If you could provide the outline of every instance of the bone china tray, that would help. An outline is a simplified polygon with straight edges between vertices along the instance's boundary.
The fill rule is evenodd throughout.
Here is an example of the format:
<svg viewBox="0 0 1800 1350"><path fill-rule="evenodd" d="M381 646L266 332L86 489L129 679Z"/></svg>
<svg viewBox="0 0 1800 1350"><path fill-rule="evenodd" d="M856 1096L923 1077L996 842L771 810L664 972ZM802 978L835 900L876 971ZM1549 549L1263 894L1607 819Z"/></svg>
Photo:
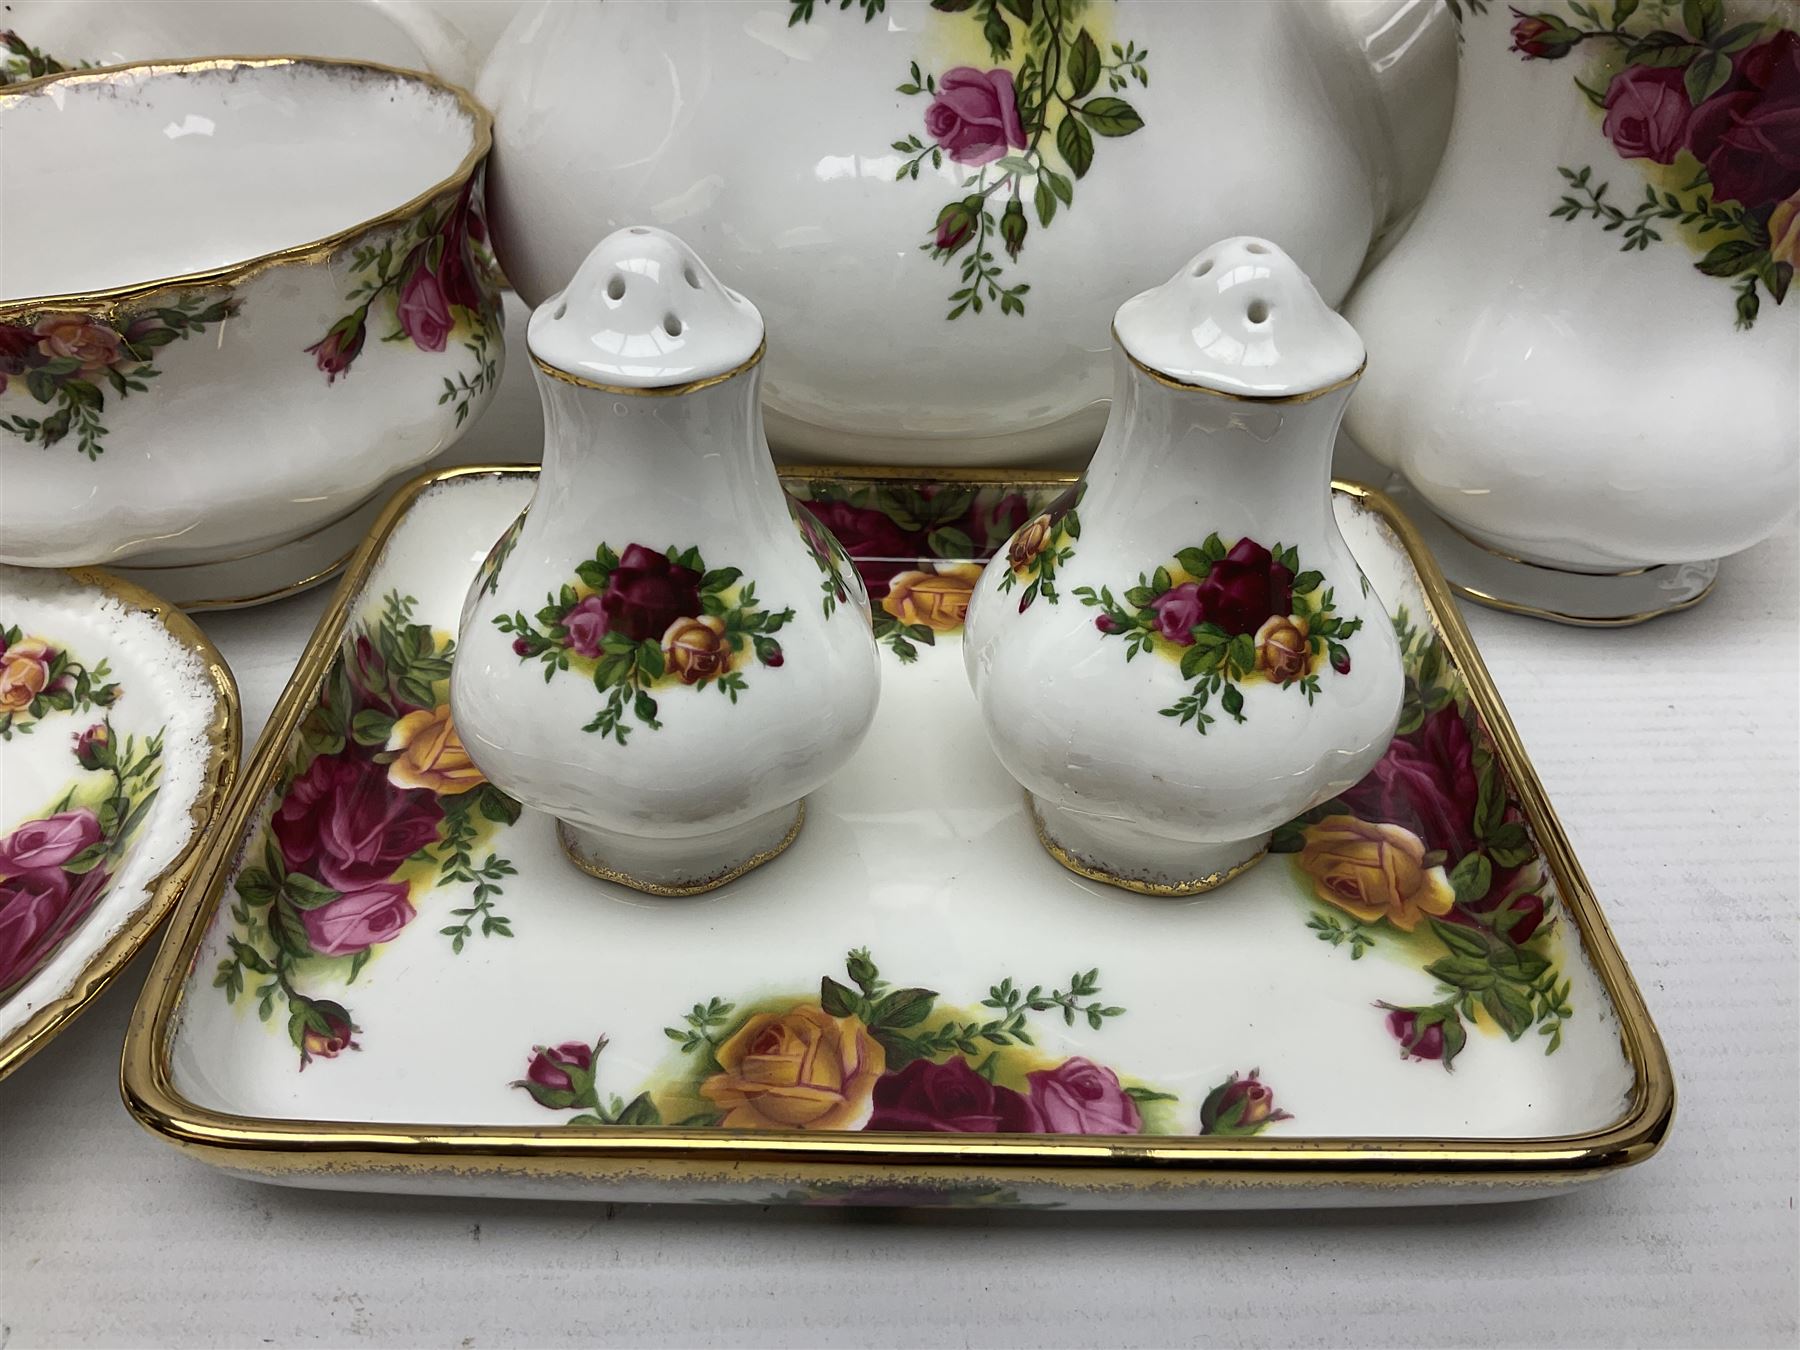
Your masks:
<svg viewBox="0 0 1800 1350"><path fill-rule="evenodd" d="M470 578L531 494L535 469L479 466L421 478L392 503L342 580L186 893L133 1019L123 1067L126 1101L147 1128L241 1177L305 1186L623 1200L1190 1208L1500 1200L1555 1193L1644 1159L1658 1148L1673 1113L1672 1077L1655 1028L1438 572L1407 523L1380 494L1340 484L1337 516L1403 641L1409 674L1401 738L1352 793L1277 833L1276 855L1221 891L1184 902L1127 894L1068 872L1039 847L1021 794L990 753L964 678L956 636L977 564L1070 484L1067 476L795 469L788 488L833 528L871 582L885 684L876 725L849 767L810 799L806 826L788 855L703 898L659 901L582 876L558 850L551 825L486 784L448 733L446 705L456 620Z"/></svg>

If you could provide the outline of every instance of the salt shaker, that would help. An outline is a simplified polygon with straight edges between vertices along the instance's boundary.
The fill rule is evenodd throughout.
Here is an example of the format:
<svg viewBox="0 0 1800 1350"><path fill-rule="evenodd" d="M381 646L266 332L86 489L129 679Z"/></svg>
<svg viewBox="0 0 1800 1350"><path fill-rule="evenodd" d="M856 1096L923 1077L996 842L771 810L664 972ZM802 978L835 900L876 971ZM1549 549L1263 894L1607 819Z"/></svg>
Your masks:
<svg viewBox="0 0 1800 1350"><path fill-rule="evenodd" d="M1149 894L1188 895L1210 890L1248 868L1265 853L1273 828L1355 784L1380 758L1396 727L1404 687L1400 653L1385 611L1352 557L1333 516L1329 466L1336 429L1365 360L1362 340L1324 301L1292 259L1269 241L1239 236L1206 248L1169 281L1126 302L1114 317L1114 395L1106 432L1077 491L1020 529L978 584L967 621L964 655L990 740L1003 765L1026 788L1041 842L1064 866L1093 879Z"/></svg>
<svg viewBox="0 0 1800 1350"><path fill-rule="evenodd" d="M664 231L640 227L615 232L593 250L567 286L532 313L527 337L547 423L541 476L531 502L484 562L465 603L452 682L452 715L473 760L496 785L557 818L559 838L572 861L593 875L659 896L708 891L775 857L797 837L806 796L847 760L872 722L880 676L865 590L843 551L814 520L800 520L776 477L758 404L765 324L755 306L720 282L685 243Z"/></svg>

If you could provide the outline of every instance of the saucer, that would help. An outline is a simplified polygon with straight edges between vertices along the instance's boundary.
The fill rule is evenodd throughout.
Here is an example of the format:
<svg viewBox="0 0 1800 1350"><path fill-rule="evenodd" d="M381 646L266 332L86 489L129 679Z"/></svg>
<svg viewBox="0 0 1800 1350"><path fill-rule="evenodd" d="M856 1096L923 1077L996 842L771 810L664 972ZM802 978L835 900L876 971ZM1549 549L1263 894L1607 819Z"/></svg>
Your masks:
<svg viewBox="0 0 1800 1350"><path fill-rule="evenodd" d="M144 943L173 904L196 861L203 832L222 805L237 768L240 733L235 683L222 658L191 621L163 601L104 573L0 567L0 1078L18 1066L81 1010Z"/></svg>

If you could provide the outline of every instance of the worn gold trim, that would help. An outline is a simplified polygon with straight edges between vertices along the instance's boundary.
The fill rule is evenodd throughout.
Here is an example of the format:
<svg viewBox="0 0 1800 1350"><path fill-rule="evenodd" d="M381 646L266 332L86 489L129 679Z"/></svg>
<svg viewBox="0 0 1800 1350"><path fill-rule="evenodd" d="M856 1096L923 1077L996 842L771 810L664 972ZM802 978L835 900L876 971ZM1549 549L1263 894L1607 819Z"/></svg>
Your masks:
<svg viewBox="0 0 1800 1350"><path fill-rule="evenodd" d="M798 802L794 821L781 840L772 847L757 853L712 879L694 885L674 886L644 881L619 870L606 867L583 858L572 843L568 824L560 819L557 823L556 834L559 845L569 861L582 872L596 879L625 886L643 893L665 898L683 898L705 893L725 885L784 853L799 835L806 818L806 807L803 799Z"/></svg>
<svg viewBox="0 0 1800 1350"><path fill-rule="evenodd" d="M123 83L135 77L300 66L394 77L450 95L470 120L471 146L451 175L398 206L317 239L239 261L184 274L88 291L0 300L0 322L13 323L45 313L105 314L168 291L236 286L259 273L280 265L311 263L326 259L365 234L403 222L442 197L460 192L491 150L492 116L466 91L423 71L404 69L376 62L326 57L276 55L272 56L221 56L185 61L145 61L64 72L0 88L0 105L74 85Z"/></svg>
<svg viewBox="0 0 1800 1350"><path fill-rule="evenodd" d="M1120 337L1115 325L1112 330L1112 339L1129 362L1140 372L1158 384L1177 391L1203 393L1234 402L1274 406L1309 402L1353 385L1361 379L1367 368L1367 358L1351 373L1331 383L1312 390L1286 395L1255 395L1177 380L1142 361L1128 349Z"/></svg>
<svg viewBox="0 0 1800 1350"><path fill-rule="evenodd" d="M99 995L149 938L169 912L201 858L208 827L226 807L228 794L237 772L241 740L241 719L235 678L215 646L184 613L141 588L99 569L83 568L66 573L81 584L91 586L137 610L150 614L178 643L195 653L205 666L215 694L213 715L203 733L209 752L189 811L190 839L162 871L144 883L145 902L88 962L67 991L47 1000L21 1025L0 1039L0 1080L18 1068Z"/></svg>
<svg viewBox="0 0 1800 1350"><path fill-rule="evenodd" d="M1267 843L1252 856L1224 870L1180 883L1159 883L1127 878L1081 862L1069 851L1050 837L1042 815L1032 794L1027 792L1026 799L1038 841L1054 860L1070 871L1087 879L1147 896L1166 898L1189 897L1209 892L1242 875L1266 857L1269 851Z"/></svg>
<svg viewBox="0 0 1800 1350"><path fill-rule="evenodd" d="M722 1183L786 1186L862 1180L928 1186L989 1180L1013 1186L1041 1182L1137 1202L1174 1201L1190 1187L1404 1189L1451 1185L1497 1194L1532 1186L1568 1186L1641 1161L1658 1150L1672 1121L1675 1095L1669 1064L1652 1020L1438 568L1411 523L1382 493L1355 484L1335 485L1384 519L1417 568L1430 620L1458 664L1551 869L1579 940L1618 1017L1622 1053L1634 1071L1633 1089L1618 1119L1603 1128L1568 1136L1520 1139L1010 1136L663 1129L340 1123L241 1116L198 1105L174 1089L169 1054L187 979L250 826L281 769L290 735L315 700L357 599L391 534L420 494L457 477L534 477L535 466L466 466L423 475L395 496L349 566L268 723L225 816L212 833L180 920L166 936L131 1019L123 1058L122 1091L129 1109L146 1128L211 1164L275 1179L417 1182L428 1175L464 1185L481 1176L527 1181ZM1036 476L995 472L988 481L1003 485ZM817 468L794 467L793 477L817 476Z"/></svg>
<svg viewBox="0 0 1800 1350"><path fill-rule="evenodd" d="M731 369L719 374L670 385L650 386L633 386L613 385L592 380L552 365L528 348L530 358L537 369L548 377L574 386L616 395L647 397L671 397L684 395L721 384L757 366L766 354L766 337L748 358Z"/></svg>
<svg viewBox="0 0 1800 1350"><path fill-rule="evenodd" d="M1709 597L1717 586L1716 574L1698 594L1656 609L1617 616L1589 616L1577 615L1498 597L1463 583L1452 581L1447 583L1455 593L1487 608L1551 621L1570 626L1607 629L1634 626L1694 607Z"/></svg>

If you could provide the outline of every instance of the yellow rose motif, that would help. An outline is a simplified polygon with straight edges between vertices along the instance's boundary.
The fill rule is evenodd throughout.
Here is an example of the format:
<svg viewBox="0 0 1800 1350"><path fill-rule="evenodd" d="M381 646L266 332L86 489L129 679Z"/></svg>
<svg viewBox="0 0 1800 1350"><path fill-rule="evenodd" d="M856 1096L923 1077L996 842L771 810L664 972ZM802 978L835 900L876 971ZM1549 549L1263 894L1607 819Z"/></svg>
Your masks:
<svg viewBox="0 0 1800 1350"><path fill-rule="evenodd" d="M1305 842L1297 861L1312 881L1317 896L1367 923L1384 918L1403 931L1412 932L1423 917L1443 915L1451 910L1455 894L1442 866L1425 866L1425 844L1415 835L1398 825L1369 823L1347 815L1331 816L1305 828Z"/></svg>
<svg viewBox="0 0 1800 1350"><path fill-rule="evenodd" d="M785 1014L755 1014L714 1052L722 1070L702 1083L700 1093L726 1112L723 1124L728 1128L858 1129L871 1115L873 1086L885 1069L885 1052L856 1017L835 1018L816 1005L801 1005Z"/></svg>
<svg viewBox="0 0 1800 1350"><path fill-rule="evenodd" d="M1302 615L1272 616L1261 625L1254 637L1256 666L1271 682L1285 685L1305 675L1310 665L1311 654L1307 621Z"/></svg>
<svg viewBox="0 0 1800 1350"><path fill-rule="evenodd" d="M882 604L885 611L904 624L922 624L939 633L952 633L963 626L974 587L983 572L980 564L945 564L937 564L934 571L911 570L902 572L892 578Z"/></svg>
<svg viewBox="0 0 1800 1350"><path fill-rule="evenodd" d="M1794 195L1776 205L1768 221L1770 255L1775 263L1785 262L1800 269L1800 190Z"/></svg>
<svg viewBox="0 0 1800 1350"><path fill-rule="evenodd" d="M452 723L449 705L440 705L433 710L408 713L394 722L384 749L399 754L388 766L389 779L396 787L426 789L441 795L457 795L485 783L485 777L470 759Z"/></svg>
<svg viewBox="0 0 1800 1350"><path fill-rule="evenodd" d="M1052 529L1051 517L1046 513L1038 516L1023 526L1014 536L1008 550L1008 564L1016 572L1022 572L1046 548Z"/></svg>
<svg viewBox="0 0 1800 1350"><path fill-rule="evenodd" d="M690 685L725 674L730 668L734 651L725 638L725 624L720 618L710 615L674 619L664 633L661 644L667 671Z"/></svg>
<svg viewBox="0 0 1800 1350"><path fill-rule="evenodd" d="M0 713L21 713L48 687L51 666L57 653L47 642L37 638L24 638L6 647L0 655Z"/></svg>

